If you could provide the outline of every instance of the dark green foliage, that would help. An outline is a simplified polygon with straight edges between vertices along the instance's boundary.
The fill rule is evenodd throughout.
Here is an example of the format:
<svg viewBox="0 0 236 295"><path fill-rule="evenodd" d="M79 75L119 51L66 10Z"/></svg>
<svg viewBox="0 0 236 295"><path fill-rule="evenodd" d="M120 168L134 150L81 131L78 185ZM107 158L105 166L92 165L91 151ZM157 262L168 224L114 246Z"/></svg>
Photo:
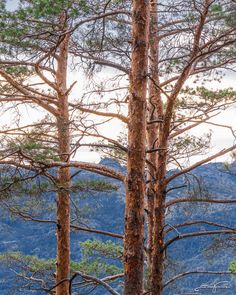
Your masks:
<svg viewBox="0 0 236 295"><path fill-rule="evenodd" d="M81 242L80 244L82 249L85 257L87 256L87 257L95 255L100 255L112 258L113 259L121 259L121 258L123 254L123 247L119 244L115 243L111 241L102 242L98 240L88 240L84 242Z"/></svg>
<svg viewBox="0 0 236 295"><path fill-rule="evenodd" d="M72 192L80 191L81 192L88 191L103 192L116 191L118 188L119 187L115 185L110 182L99 180L79 180L72 183L72 185L71 190L72 188Z"/></svg>
<svg viewBox="0 0 236 295"><path fill-rule="evenodd" d="M220 13L222 13L223 9L222 5L220 4L213 4L211 7L211 12L219 14Z"/></svg>
<svg viewBox="0 0 236 295"><path fill-rule="evenodd" d="M122 245L109 241L103 242L96 240L88 240L79 244L81 244L82 257L80 261L71 261L71 274L72 274L78 271L86 274L95 275L102 278L105 275L113 275L122 273L122 267L117 266L117 261L120 261L123 251ZM7 265L17 273L21 278L18 284L23 284L28 281L28 288L42 285L40 281L44 281L43 286L48 288L54 284L53 274L55 273L56 259L42 259L38 257L24 254L19 252L8 252L0 255L0 262Z"/></svg>
<svg viewBox="0 0 236 295"><path fill-rule="evenodd" d="M11 142L10 144L10 148L17 151L18 150L25 154L25 155L29 157L35 162L43 162L45 163L50 160L55 161L59 160L58 156L56 155L54 150L48 146L47 146L40 141L38 137L37 141L33 138L25 138L16 142Z"/></svg>
<svg viewBox="0 0 236 295"><path fill-rule="evenodd" d="M57 154L57 143L55 140L55 133L54 124L49 118L45 118L31 127L22 130L15 128L12 133L12 135L6 136L7 135L2 136L1 145L2 149L0 153L3 158L6 155L11 154L13 158L23 157L28 158L31 164L42 163L46 164L52 161L58 161L59 157ZM5 126L3 130L10 130L9 126ZM15 130L16 136L14 133Z"/></svg>
<svg viewBox="0 0 236 295"><path fill-rule="evenodd" d="M123 272L121 261L123 253L123 247L119 244L111 241L107 241L103 242L99 240L89 240L80 243L82 254L81 261L73 266L84 273L95 275L97 276L114 275Z"/></svg>
<svg viewBox="0 0 236 295"><path fill-rule="evenodd" d="M0 255L0 259L1 263L5 263L24 269L24 267L26 268L28 272L32 272L32 273L50 270L51 271L55 271L55 266L56 260L54 259L49 259L47 260L43 259L39 259L39 258L35 256L25 255L19 252L7 252L9 253L4 253Z"/></svg>
<svg viewBox="0 0 236 295"><path fill-rule="evenodd" d="M233 104L236 100L236 91L231 88L216 90L209 89L205 87L199 87L193 88L189 87L185 87L182 91L176 102L176 111L180 113L185 112L192 113L197 111L200 112L207 111L207 110L219 107L224 108L225 102Z"/></svg>

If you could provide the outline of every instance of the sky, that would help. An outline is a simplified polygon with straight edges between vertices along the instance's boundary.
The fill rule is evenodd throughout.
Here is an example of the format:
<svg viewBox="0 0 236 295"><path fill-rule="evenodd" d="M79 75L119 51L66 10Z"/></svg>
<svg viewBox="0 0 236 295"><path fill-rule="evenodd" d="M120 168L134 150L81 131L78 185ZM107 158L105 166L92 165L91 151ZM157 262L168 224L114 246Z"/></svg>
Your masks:
<svg viewBox="0 0 236 295"><path fill-rule="evenodd" d="M17 5L18 2L19 4L19 0L7 0L6 2L8 10L9 9L14 9Z"/></svg>
<svg viewBox="0 0 236 295"><path fill-rule="evenodd" d="M212 129L213 133L213 149L214 151L218 150L223 149L226 147L228 147L233 144L234 140L230 131L220 127L219 128L215 128L206 124L199 128L208 128ZM221 83L215 81L209 82L211 83L206 83L206 87L207 87L213 90L223 89L228 88L232 88L236 91L236 73L230 72L232 71L227 71L221 82ZM232 108L228 110L219 115L215 120L213 121L217 123L232 126L236 131L236 120L235 122L236 114L236 108ZM224 156L220 159L224 159L228 157L227 156Z"/></svg>
<svg viewBox="0 0 236 295"><path fill-rule="evenodd" d="M194 132L195 135L199 135L208 130L211 129L213 134L212 137L212 148L211 153L213 153L230 146L235 142L229 130L226 130L222 128L218 128L204 124L197 128ZM226 72L224 77L221 83L215 82L207 83L206 86L214 90L223 88L232 87L236 90L236 73L230 72ZM218 117L216 122L220 124L228 125L232 125L236 128L235 117L236 119L236 108L232 108ZM103 134L107 136L111 135L115 138L120 132L123 128L120 123L116 120L114 120L105 125L102 130ZM71 72L69 75L69 85L72 81L80 79L78 84L72 93L72 96L76 97L76 95L82 91L85 84L84 76L80 73ZM77 157L87 161L98 162L100 158L99 154L95 152L91 152L85 148L83 148ZM26 108L22 110L23 114L23 120L26 124L32 120L32 111ZM13 9L16 7L18 0L7 0L7 4L9 9ZM7 114L7 116L1 116L0 125L2 125L10 119ZM217 159L216 161L223 161L230 160L230 157L228 155ZM34 112L34 119L40 118L42 114ZM201 159L201 156L191 159L191 163ZM192 85L192 83L188 81L189 85Z"/></svg>

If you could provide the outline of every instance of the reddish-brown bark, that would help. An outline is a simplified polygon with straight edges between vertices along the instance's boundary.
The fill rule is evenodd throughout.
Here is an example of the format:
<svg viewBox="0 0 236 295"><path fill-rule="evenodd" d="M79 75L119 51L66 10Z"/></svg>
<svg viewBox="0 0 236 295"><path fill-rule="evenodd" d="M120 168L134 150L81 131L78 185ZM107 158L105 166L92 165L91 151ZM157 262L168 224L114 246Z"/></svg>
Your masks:
<svg viewBox="0 0 236 295"><path fill-rule="evenodd" d="M154 209L154 214L153 237L153 244L151 266L151 272L150 295L162 295L163 287L163 281L164 259L164 254L163 250L164 244L164 232L163 232L165 220L165 193L166 187L165 182L166 168L167 154L166 150L164 150L159 152L158 157L158 164L157 168L155 188ZM164 149L166 146L166 142L160 139L160 146ZM161 130L161 134L165 131Z"/></svg>
<svg viewBox="0 0 236 295"><path fill-rule="evenodd" d="M159 47L158 29L157 22L158 24L156 9L157 11L157 2L152 0L150 2L150 30L149 53L149 65L150 69L149 90L147 118L148 123L147 128L147 142L148 150L155 150L159 145L159 131L161 122L163 118L163 108L161 98L161 93L158 87L159 83L159 74L158 70L159 52L158 53ZM157 163L158 156L157 151L147 154L148 177L147 194L147 211L148 233L148 250L147 254L148 272L148 284L147 289L149 290L151 283L152 272L151 268L152 264L153 246L154 215L154 201L156 193L155 188L156 167Z"/></svg>
<svg viewBox="0 0 236 295"><path fill-rule="evenodd" d="M69 191L70 185L70 168L69 167L60 167L58 173L58 190L59 188L57 199L57 252L56 275L56 283L59 284L56 288L56 295L69 295L69 281L64 279L69 278L70 274L70 195ZM60 161L65 162L69 162L70 148L70 141L69 118L67 88L66 82L67 76L67 63L68 51L69 35L65 35L59 46L58 64L57 73L57 86L59 115L57 117L58 143L58 152L60 157Z"/></svg>
<svg viewBox="0 0 236 295"><path fill-rule="evenodd" d="M151 244L151 251L149 251L150 258L148 262L152 264L149 267L149 293L152 295L163 295L163 282L164 260L164 236L165 214L166 192L167 181L166 177L168 154L167 148L170 140L171 122L173 118L175 101L187 79L191 74L193 64L196 59L198 52L198 48L203 28L208 11L208 4L204 8L202 15L196 28L193 42L193 46L190 57L190 61L183 69L173 88L172 92L167 95L160 86L158 72L158 51L159 45L157 36L151 41L150 46L151 60L150 64L152 69L150 78L154 86L156 86L156 92L161 89L157 95L152 95L151 98L155 96L157 105L156 107L157 111L162 112L161 95L164 93L167 97L166 107L162 114L163 122L159 124L157 138L157 148L159 149L157 156L151 164L155 167L155 183L153 192L154 196L154 202L149 206L153 205L153 209L149 209L153 214L152 232L149 228L149 244ZM152 29L154 33L158 34L158 29L156 16L157 10L157 4L153 0L152 5L152 9L154 13L154 18L152 21ZM159 98L159 105L158 102L158 96Z"/></svg>
<svg viewBox="0 0 236 295"><path fill-rule="evenodd" d="M126 191L125 233L124 248L124 266L125 272L124 295L139 295L143 294L143 275L144 253L144 207L145 185L145 158L146 126L146 104L147 82L148 50L149 20L149 2L142 0L133 0L132 30L132 63L130 77L129 115L128 130L128 155L127 168Z"/></svg>

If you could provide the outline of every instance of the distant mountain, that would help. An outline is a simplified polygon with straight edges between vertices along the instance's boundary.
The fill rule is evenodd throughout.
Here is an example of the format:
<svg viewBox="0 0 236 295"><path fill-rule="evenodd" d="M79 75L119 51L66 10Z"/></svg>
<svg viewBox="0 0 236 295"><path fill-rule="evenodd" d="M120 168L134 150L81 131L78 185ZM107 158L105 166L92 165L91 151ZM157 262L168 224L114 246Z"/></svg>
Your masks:
<svg viewBox="0 0 236 295"><path fill-rule="evenodd" d="M228 270L229 264L236 256L236 241L226 235L217 236L190 238L177 241L172 244L167 251L168 272L166 274L166 280L182 272L193 270L209 270L213 271ZM15 217L9 217L2 209L0 224L0 252L19 251L31 255L35 255L41 258L54 258L56 254L55 226L42 223L27 222ZM77 177L81 180L106 180L119 187L116 191L95 193L90 194L82 193L73 196L75 200L79 197L79 204L86 212L82 218L83 223L97 229L119 233L123 233L123 221L125 202L125 188L118 182L83 170ZM205 220L223 224L235 228L236 204L217 204L211 205L207 203L181 203L171 207L166 213L166 228L173 228L172 232L168 234L167 239L189 232L216 229L216 226L200 224L194 226L175 229L175 225L196 220ZM236 198L236 175L226 173L222 163L210 163L194 170L188 177L187 187L174 190L167 196L169 200L178 197L183 197L190 194L193 199L200 196L206 198L225 198L229 199ZM235 278L231 276L195 275L185 277L168 286L165 291L164 295L179 295L190 294L207 295L211 294L226 295L236 294ZM16 289L12 289L16 282L14 272L1 265L0 270L0 289L2 295L17 294L29 295L33 294L38 295L45 293ZM104 240L113 240L105 236L73 231L71 235L72 242L71 251L73 260L79 260L81 253L79 241L84 241L89 238L96 238ZM110 159L102 159L101 164L114 168L125 173L125 168L115 161ZM180 177L171 183L170 187L179 186L186 184L186 178ZM50 204L54 202L54 196L50 193L45 200ZM53 213L47 213L44 217L56 218ZM96 295L108 294L103 288ZM236 164L231 167L236 173Z"/></svg>
<svg viewBox="0 0 236 295"><path fill-rule="evenodd" d="M167 254L170 261L170 267L173 263L173 272L170 276L176 275L179 273L194 270L202 271L206 270L213 271L220 271L227 270L231 262L236 256L236 239L226 235L205 236L189 238L177 241L170 246ZM209 199L236 199L236 166L234 163L230 169L231 173L227 173L222 163L211 163L195 169L188 177L190 182L189 192L184 189L178 190L170 194L169 198L183 197L189 193L195 198L203 197ZM167 223L171 226L196 220L200 221L203 220L210 222L219 223L230 227L235 228L236 204L220 204L196 203L183 203L173 206L167 214ZM236 281L232 276L214 275L191 275L193 276L183 278L170 286L166 291L165 295L189 294L190 291L193 294L206 295L210 294L229 295L236 294ZM172 235L179 235L190 232L221 229L211 225L206 225L202 224L173 230ZM176 186L184 182L183 177L175 180ZM175 185L172 182L171 186Z"/></svg>

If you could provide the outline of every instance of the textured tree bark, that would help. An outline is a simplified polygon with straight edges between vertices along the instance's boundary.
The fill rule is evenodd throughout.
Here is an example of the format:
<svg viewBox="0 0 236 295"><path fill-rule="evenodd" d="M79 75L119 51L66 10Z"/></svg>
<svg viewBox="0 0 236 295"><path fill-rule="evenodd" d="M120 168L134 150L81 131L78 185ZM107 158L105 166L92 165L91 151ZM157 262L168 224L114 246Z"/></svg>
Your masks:
<svg viewBox="0 0 236 295"><path fill-rule="evenodd" d="M57 253L56 276L56 283L59 284L56 288L56 295L69 295L69 283L68 279L70 275L70 195L69 191L70 187L70 168L66 167L60 167L58 173L58 184L57 207ZM57 118L58 142L58 149L60 161L66 162L69 161L70 149L70 140L69 117L67 89L66 81L67 77L67 66L68 50L69 36L65 35L59 46L57 75L58 97L58 103L59 115Z"/></svg>
<svg viewBox="0 0 236 295"><path fill-rule="evenodd" d="M159 152L158 150L155 178L154 194L153 225L153 235L151 257L150 277L150 286L149 293L152 295L163 295L163 282L164 260L164 236L165 214L166 190L166 174L168 153L167 150L170 132L171 122L173 115L174 106L176 99L186 80L189 76L192 70L192 66L197 53L202 31L208 11L208 6L206 5L200 19L195 32L192 51L189 63L183 70L175 84L172 93L168 95L166 106L163 116L163 123L159 125L158 144ZM158 87L158 77L153 77L152 80ZM159 48L157 43L153 48L153 52ZM153 32L158 32L158 28L156 24L156 28ZM157 6L152 10L157 12ZM157 24L155 20L152 23ZM154 8L154 0L152 3Z"/></svg>
<svg viewBox="0 0 236 295"><path fill-rule="evenodd" d="M127 168L126 191L125 233L124 246L124 267L125 271L124 290L123 295L139 295L143 294L143 275L144 253L144 208L145 186L145 164L146 120L146 105L147 83L148 49L149 27L149 18L150 16L149 1L141 0L133 0L132 30L132 61L130 77L129 111L128 134L128 153Z"/></svg>
<svg viewBox="0 0 236 295"><path fill-rule="evenodd" d="M183 70L176 83L171 94L169 96L167 102L162 124L159 133L159 148L156 171L155 197L154 202L154 215L153 236L153 240L151 276L151 295L163 295L163 281L164 259L164 235L165 213L166 191L166 180L167 154L167 150L170 132L171 122L173 115L174 105L177 97L189 75L191 74L193 63L199 49L199 44L202 32L206 19L208 13L209 5L206 5L203 10L197 26L195 32L192 51L189 63Z"/></svg>
<svg viewBox="0 0 236 295"><path fill-rule="evenodd" d="M165 214L166 190L166 180L167 160L168 154L167 150L170 125L166 125L166 113L164 119L164 124L160 124L158 145L159 149L157 157L157 163L155 177L154 194L154 211L153 226L152 241L153 245L151 255L151 264L150 283L150 287L149 291L151 295L163 295L163 283L164 261L164 236Z"/></svg>
<svg viewBox="0 0 236 295"><path fill-rule="evenodd" d="M151 295L163 295L163 283L164 261L164 236L165 214L166 190L166 173L167 169L168 149L168 141L170 130L171 120L173 108L171 108L166 110L163 116L163 123L161 123L159 129L158 146L159 150L157 156L157 161L155 177L155 184L154 189L155 195L154 200L153 237L153 246L152 250L150 290Z"/></svg>
<svg viewBox="0 0 236 295"><path fill-rule="evenodd" d="M158 87L160 83L159 76L159 70L158 66L159 58L159 45L158 28L157 5L157 1L151 0L150 3L150 29L149 52L149 69L150 67L149 91L147 119L148 123L147 128L147 142L148 150L154 150L147 155L148 176L147 195L147 211L148 233L147 261L148 267L148 276L147 289L151 293L152 270L153 241L154 225L154 202L156 195L156 188L155 183L158 160L158 151L155 150L159 147L159 135L162 122L163 118L163 104L161 98L161 91Z"/></svg>
<svg viewBox="0 0 236 295"><path fill-rule="evenodd" d="M154 205L154 216L153 237L152 262L151 269L151 274L150 295L163 295L163 282L164 260L164 253L163 249L164 245L164 233L165 215L166 183L165 185L166 167L167 153L165 150L161 150L158 155L158 162L156 176L155 192ZM160 139L160 146L163 148L167 147L166 142Z"/></svg>

